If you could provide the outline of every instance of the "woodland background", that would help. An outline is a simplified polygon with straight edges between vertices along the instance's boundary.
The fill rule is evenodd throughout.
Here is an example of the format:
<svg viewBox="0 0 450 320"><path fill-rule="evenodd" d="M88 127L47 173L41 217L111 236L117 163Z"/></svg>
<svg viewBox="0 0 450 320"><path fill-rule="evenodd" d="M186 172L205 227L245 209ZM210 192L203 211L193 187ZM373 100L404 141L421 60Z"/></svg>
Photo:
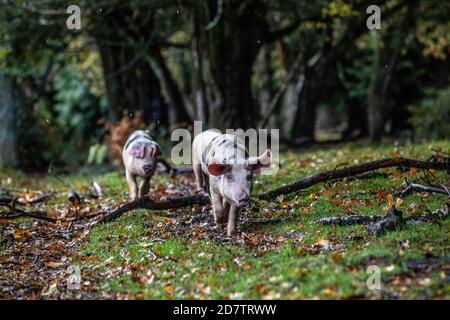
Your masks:
<svg viewBox="0 0 450 320"><path fill-rule="evenodd" d="M450 134L450 92L449 85L450 4L445 1L363 1L323 0L307 1L219 0L51 1L0 0L0 166L12 166L30 171L46 170L50 163L64 171L85 164L108 164L132 128L145 127L166 142L172 129L179 127L190 128L193 120L203 120L205 128L280 128L283 143L289 146L300 146L333 141L347 141L362 137L378 142L386 135L403 142L448 138ZM366 9L371 3L381 6L381 30L368 30ZM75 3L81 7L81 30L68 30L66 7Z"/></svg>

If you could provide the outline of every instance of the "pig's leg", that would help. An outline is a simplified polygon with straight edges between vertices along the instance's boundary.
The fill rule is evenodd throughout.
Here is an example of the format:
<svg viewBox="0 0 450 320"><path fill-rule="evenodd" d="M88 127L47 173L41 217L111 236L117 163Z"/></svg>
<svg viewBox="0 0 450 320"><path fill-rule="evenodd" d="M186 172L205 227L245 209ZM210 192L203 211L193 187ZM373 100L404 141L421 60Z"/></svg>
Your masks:
<svg viewBox="0 0 450 320"><path fill-rule="evenodd" d="M198 191L203 190L204 185L203 176L201 165L202 164L193 164L193 169L195 176L197 184L197 189Z"/></svg>
<svg viewBox="0 0 450 320"><path fill-rule="evenodd" d="M238 219L239 209L237 206L233 205L230 206L228 221L227 232L227 236L230 236L234 234L236 230L237 221Z"/></svg>
<svg viewBox="0 0 450 320"><path fill-rule="evenodd" d="M136 176L126 171L126 179L129 187L129 191L130 197L132 201L136 200L138 193L136 180Z"/></svg>
<svg viewBox="0 0 450 320"><path fill-rule="evenodd" d="M144 197L148 194L149 190L149 182L150 178L143 178L143 179L139 187L139 196L140 198Z"/></svg>
<svg viewBox="0 0 450 320"><path fill-rule="evenodd" d="M222 198L219 194L215 192L211 192L211 202L213 210L215 221L217 225L218 225L220 229L223 229L223 225L225 221L224 216L224 212L222 202Z"/></svg>
<svg viewBox="0 0 450 320"><path fill-rule="evenodd" d="M224 217L224 221L228 221L230 208L230 203L228 203L224 198L223 201L223 207Z"/></svg>

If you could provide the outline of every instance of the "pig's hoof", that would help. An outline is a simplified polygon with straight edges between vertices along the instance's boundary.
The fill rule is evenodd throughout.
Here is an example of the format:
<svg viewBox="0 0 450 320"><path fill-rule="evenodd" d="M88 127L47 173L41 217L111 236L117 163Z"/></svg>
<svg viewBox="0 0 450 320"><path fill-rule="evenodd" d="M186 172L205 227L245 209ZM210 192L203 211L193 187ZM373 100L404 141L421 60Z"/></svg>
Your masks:
<svg viewBox="0 0 450 320"><path fill-rule="evenodd" d="M204 188L202 187L197 187L195 190L196 193L203 193L204 192Z"/></svg>
<svg viewBox="0 0 450 320"><path fill-rule="evenodd" d="M230 231L232 232L228 231L227 231L227 237L232 237L236 236L237 232L236 234L236 231Z"/></svg>
<svg viewBox="0 0 450 320"><path fill-rule="evenodd" d="M223 231L224 229L224 224L218 223L216 223L216 225L214 227L215 230Z"/></svg>

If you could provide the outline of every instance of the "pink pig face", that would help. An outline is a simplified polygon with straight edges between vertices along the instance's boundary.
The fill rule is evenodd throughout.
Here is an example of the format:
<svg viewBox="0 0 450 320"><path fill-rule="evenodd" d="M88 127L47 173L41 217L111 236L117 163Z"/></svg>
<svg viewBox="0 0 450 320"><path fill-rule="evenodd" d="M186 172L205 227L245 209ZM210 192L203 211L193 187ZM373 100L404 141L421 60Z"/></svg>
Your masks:
<svg viewBox="0 0 450 320"><path fill-rule="evenodd" d="M250 202L253 178L254 173L258 173L263 168L270 166L271 154L271 150L266 150L262 156L255 159L249 159L243 164L221 164L214 161L208 165L208 172L215 178L213 178L217 184L219 190L223 197L236 206L241 207L248 205Z"/></svg>
<svg viewBox="0 0 450 320"><path fill-rule="evenodd" d="M136 167L141 167L145 174L149 174L153 172L155 168L157 163L157 159L160 154L160 149L156 144L145 141L136 141L129 146L127 150L127 154L135 159L133 162Z"/></svg>

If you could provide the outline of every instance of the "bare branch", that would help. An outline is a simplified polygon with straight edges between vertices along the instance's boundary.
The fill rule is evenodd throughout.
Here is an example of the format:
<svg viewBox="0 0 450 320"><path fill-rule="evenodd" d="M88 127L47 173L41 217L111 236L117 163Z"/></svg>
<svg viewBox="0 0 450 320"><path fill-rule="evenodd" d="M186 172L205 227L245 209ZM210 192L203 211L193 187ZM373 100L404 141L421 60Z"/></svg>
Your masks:
<svg viewBox="0 0 450 320"><path fill-rule="evenodd" d="M286 195L322 182L339 179L356 175L367 172L390 167L399 167L423 169L450 170L450 162L448 158L445 162L429 162L403 158L387 158L389 159L378 160L357 165L341 169L328 171L308 176L293 183L259 195L259 199L269 199L281 195Z"/></svg>

